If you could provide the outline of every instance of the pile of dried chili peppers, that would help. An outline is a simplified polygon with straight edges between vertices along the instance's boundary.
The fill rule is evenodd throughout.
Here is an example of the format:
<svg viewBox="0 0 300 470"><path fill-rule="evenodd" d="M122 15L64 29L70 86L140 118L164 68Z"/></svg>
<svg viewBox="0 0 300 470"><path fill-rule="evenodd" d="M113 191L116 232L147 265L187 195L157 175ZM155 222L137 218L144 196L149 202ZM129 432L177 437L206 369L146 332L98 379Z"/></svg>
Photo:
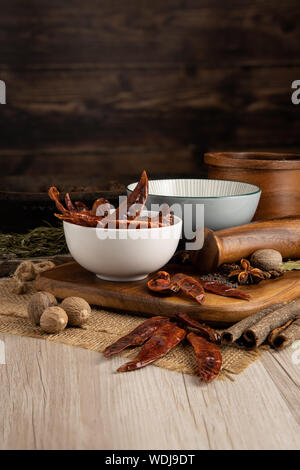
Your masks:
<svg viewBox="0 0 300 470"><path fill-rule="evenodd" d="M128 347L137 346L143 346L135 359L119 367L118 372L125 372L135 370L147 366L165 355L185 338L192 345L197 361L200 379L208 383L215 379L219 373L222 365L222 355L218 345L220 342L220 336L215 330L191 318L186 314L176 314L176 321L171 321L168 317L157 316L149 319L141 324L130 333L116 341L105 349L104 354L106 358L119 353Z"/></svg>
<svg viewBox="0 0 300 470"><path fill-rule="evenodd" d="M205 291L211 292L211 293L227 297L232 297L245 300L249 300L251 296L234 287L229 286L220 282L201 279L196 279L193 277L183 273L177 273L171 277L170 274L164 271L159 271L153 278L149 280L147 284L149 289L154 292L169 295L181 291L185 294L195 299L199 304L203 304L205 300Z"/></svg>
<svg viewBox="0 0 300 470"><path fill-rule="evenodd" d="M157 228L172 225L175 221L167 203L161 206L159 214L153 217L142 215L148 196L149 188L149 184L146 172L144 170L137 185L130 195L124 200L116 210L110 205L109 201L103 198L97 199L93 204L90 210L84 203L77 201L73 204L68 192L65 196L65 206L59 201L59 190L55 187L50 187L48 192L49 196L55 203L59 213L54 215L61 220L78 225L90 227L128 229Z"/></svg>

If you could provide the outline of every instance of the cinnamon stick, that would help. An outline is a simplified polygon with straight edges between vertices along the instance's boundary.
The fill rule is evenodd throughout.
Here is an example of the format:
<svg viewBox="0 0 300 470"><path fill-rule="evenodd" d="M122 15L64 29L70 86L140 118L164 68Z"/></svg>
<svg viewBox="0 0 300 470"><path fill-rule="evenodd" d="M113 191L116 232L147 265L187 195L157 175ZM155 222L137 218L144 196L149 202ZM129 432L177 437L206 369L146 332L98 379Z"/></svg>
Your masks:
<svg viewBox="0 0 300 470"><path fill-rule="evenodd" d="M300 339L300 316L298 316L294 322L287 328L276 336L273 341L273 345L276 349L280 350L283 349L291 344L295 341Z"/></svg>
<svg viewBox="0 0 300 470"><path fill-rule="evenodd" d="M271 331L283 325L292 319L295 319L300 312L300 299L299 299L277 309L265 316L259 321L253 325L244 332L243 337L248 347L257 347L263 343L266 339Z"/></svg>
<svg viewBox="0 0 300 470"><path fill-rule="evenodd" d="M247 317L225 330L221 334L221 344L231 344L237 340L243 335L244 331L251 327L251 326L255 324L267 315L287 304L285 303L280 303L275 305L268 307Z"/></svg>
<svg viewBox="0 0 300 470"><path fill-rule="evenodd" d="M267 339L268 344L269 344L272 346L274 346L274 340L277 336L280 333L288 327L293 321L293 319L290 319L288 322L281 326L277 328L270 332Z"/></svg>

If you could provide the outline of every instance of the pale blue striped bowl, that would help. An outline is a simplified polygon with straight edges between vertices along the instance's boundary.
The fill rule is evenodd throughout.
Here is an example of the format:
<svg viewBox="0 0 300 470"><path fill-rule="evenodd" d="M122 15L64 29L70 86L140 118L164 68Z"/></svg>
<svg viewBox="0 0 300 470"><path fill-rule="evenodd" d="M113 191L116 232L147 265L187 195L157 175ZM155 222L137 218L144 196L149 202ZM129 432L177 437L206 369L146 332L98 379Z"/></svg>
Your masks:
<svg viewBox="0 0 300 470"><path fill-rule="evenodd" d="M147 209L156 211L157 209L153 205L160 205L164 203L181 210L181 216L176 209L174 213L183 219L183 223L190 226L193 231L198 228L199 222L196 213L197 206L201 213L201 207L204 208L204 226L213 230L220 230L229 227L250 223L256 211L261 195L261 190L258 186L251 184L242 182L222 180L200 179L169 179L167 180L149 180L149 194L147 202ZM133 183L127 186L127 193L132 192L137 183ZM186 205L190 207L186 211Z"/></svg>

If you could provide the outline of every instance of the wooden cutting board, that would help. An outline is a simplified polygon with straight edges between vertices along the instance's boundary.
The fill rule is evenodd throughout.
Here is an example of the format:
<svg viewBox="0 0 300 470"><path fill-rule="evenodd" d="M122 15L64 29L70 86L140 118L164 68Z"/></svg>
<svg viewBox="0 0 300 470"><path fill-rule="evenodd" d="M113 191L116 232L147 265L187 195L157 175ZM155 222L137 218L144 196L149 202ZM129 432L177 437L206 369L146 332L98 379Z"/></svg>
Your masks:
<svg viewBox="0 0 300 470"><path fill-rule="evenodd" d="M238 321L261 309L280 302L290 301L300 296L300 271L287 272L280 278L272 280L264 281L257 285L240 287L252 297L250 301L228 298L208 293L204 304L200 305L194 300L182 294L178 294L171 296L164 296L152 293L147 288L147 279L140 281L127 283L104 281L99 279L93 274L87 271L75 262L71 262L57 267L40 274L36 281L36 287L40 290L45 290L52 293L58 298L64 298L70 296L81 296L91 304L123 312L130 312L140 315L150 316L159 315L173 316L178 312L185 312L195 318L217 326L224 326ZM175 266L164 267L171 273ZM177 268L176 272L180 272Z"/></svg>

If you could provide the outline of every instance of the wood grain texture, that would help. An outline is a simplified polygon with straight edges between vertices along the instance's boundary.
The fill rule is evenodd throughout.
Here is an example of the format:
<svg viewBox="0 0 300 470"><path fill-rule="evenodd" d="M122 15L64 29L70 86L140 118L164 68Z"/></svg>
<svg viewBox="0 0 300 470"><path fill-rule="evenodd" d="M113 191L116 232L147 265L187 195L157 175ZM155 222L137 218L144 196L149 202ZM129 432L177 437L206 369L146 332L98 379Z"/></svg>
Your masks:
<svg viewBox="0 0 300 470"><path fill-rule="evenodd" d="M152 294L147 287L147 280L125 283L102 281L93 274L80 267L77 263L73 262L54 268L43 273L36 279L36 286L38 290L45 290L52 293L59 298L75 295L85 298L89 303L122 311L134 312L148 316L157 315L175 316L177 312L187 313L196 319L217 325L226 325L241 320L250 314L274 304L286 301L290 301L300 296L300 274L296 272L287 272L281 278L262 282L258 285L241 287L242 290L251 296L250 301L228 298L208 293L204 304L200 305L195 301L181 294L168 297ZM172 273L172 267L166 266L167 271Z"/></svg>
<svg viewBox="0 0 300 470"><path fill-rule="evenodd" d="M138 2L134 0L125 3L121 0L112 3L103 0L82 2L78 0L63 4L57 0L21 1L13 0L5 5L1 16L0 27L2 31L0 41L1 51L1 63L22 66L47 64L52 66L57 65L65 68L69 64L141 64L187 64L202 63L214 66L218 63L236 66L247 65L273 65L279 62L299 64L298 47L300 37L299 27L299 10L296 0L288 0L283 3L257 0L250 2L241 2L237 0L226 2L202 0L196 1L166 0L163 5L160 0ZM5 40L8 34L11 40L9 44Z"/></svg>
<svg viewBox="0 0 300 470"><path fill-rule="evenodd" d="M215 67L197 69L191 73L183 67L167 69L147 68L123 68L80 70L70 68L66 70L20 70L1 71L1 76L10 91L8 106L1 108L2 148L31 148L32 153L48 149L54 150L69 143L87 149L93 145L95 151L111 147L126 145L142 146L146 148L176 146L180 148L192 145L199 147L200 154L208 149L256 147L264 149L282 146L289 149L298 144L298 138L295 131L298 127L299 115L297 107L291 104L291 83L299 73L300 67L292 68L287 67L238 69ZM257 127L257 121L263 122L264 126ZM15 132L16 127L20 127L20 132ZM46 156L43 163L47 165Z"/></svg>
<svg viewBox="0 0 300 470"><path fill-rule="evenodd" d="M118 449L122 450L139 449L299 449L299 425L297 421L297 399L294 382L299 383L299 367L292 366L289 360L290 348L286 352L285 369L273 365L273 353L265 352L263 362L257 361L233 382L216 381L207 386L199 383L197 377L187 376L152 366L127 374L113 373L122 362L118 357L107 361L100 354L45 341L15 336L0 335L6 346L6 365L0 365L0 377L2 388L0 399L0 449Z"/></svg>
<svg viewBox="0 0 300 470"><path fill-rule="evenodd" d="M1 129L0 158L3 174L36 174L54 173L93 174L105 168L117 175L135 175L137 166L151 168L158 175L165 175L169 166L171 174L192 175L203 172L202 155L209 150L270 149L297 150L300 144L298 107L291 104L291 83L299 76L300 64L299 56L300 20L297 0L278 2L255 0L250 2L211 0L177 0L131 1L77 0L64 4L58 1L13 0L2 6L0 22L0 76L7 84L7 105L1 107L0 124ZM10 150L27 151L27 156L16 155L9 159Z"/></svg>
<svg viewBox="0 0 300 470"><path fill-rule="evenodd" d="M200 161L194 157L193 146L180 146L176 147L169 141L163 140L161 147L149 146L145 143L132 148L127 143L117 145L97 147L97 141L74 148L71 144L60 146L56 143L54 147L42 148L24 151L18 149L14 151L0 150L0 160L3 164L3 175L11 176L13 181L3 181L1 189L17 191L20 186L27 192L31 192L39 185L45 193L45 186L49 187L49 181L56 181L65 186L72 183L81 187L90 186L91 182L99 190L108 189L108 183L113 180L115 184L127 184L137 178L145 168L150 169L149 174L153 177L160 175L187 176L195 172L200 176L208 173L203 168ZM13 176L27 177L22 182L14 181ZM29 180L35 177L35 183ZM170 166L170 161L177 162Z"/></svg>
<svg viewBox="0 0 300 470"><path fill-rule="evenodd" d="M274 352L271 354L263 355L262 360L263 365L267 370L269 375L280 391L280 392L285 399L296 421L300 425L299 391L300 384L299 369L300 347L299 341L288 348L279 352ZM289 383L289 393L287 393L286 386Z"/></svg>

